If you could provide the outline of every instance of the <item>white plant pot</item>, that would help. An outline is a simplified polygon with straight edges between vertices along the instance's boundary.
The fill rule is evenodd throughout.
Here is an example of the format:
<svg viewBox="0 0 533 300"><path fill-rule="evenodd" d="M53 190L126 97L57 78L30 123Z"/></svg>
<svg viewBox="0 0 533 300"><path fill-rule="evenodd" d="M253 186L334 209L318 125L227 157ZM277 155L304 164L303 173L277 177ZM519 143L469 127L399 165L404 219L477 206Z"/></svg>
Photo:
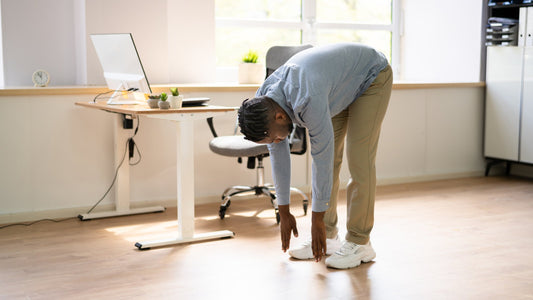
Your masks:
<svg viewBox="0 0 533 300"><path fill-rule="evenodd" d="M169 96L168 100L170 104L170 108L173 109L178 109L182 107L183 97L182 95L177 95L179 96Z"/></svg>
<svg viewBox="0 0 533 300"><path fill-rule="evenodd" d="M257 84L262 83L265 77L265 68L263 64L255 63L240 63L238 70L238 82L241 84Z"/></svg>

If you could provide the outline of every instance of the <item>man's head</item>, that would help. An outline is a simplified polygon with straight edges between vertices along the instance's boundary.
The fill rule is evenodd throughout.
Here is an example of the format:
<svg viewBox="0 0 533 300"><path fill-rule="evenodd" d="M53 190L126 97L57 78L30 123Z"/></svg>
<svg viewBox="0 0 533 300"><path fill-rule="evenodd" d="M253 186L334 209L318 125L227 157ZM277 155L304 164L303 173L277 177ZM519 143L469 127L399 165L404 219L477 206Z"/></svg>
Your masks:
<svg viewBox="0 0 533 300"><path fill-rule="evenodd" d="M263 96L244 100L238 112L239 126L246 139L259 143L277 143L286 138L291 132L293 127L291 119L283 109L271 98Z"/></svg>

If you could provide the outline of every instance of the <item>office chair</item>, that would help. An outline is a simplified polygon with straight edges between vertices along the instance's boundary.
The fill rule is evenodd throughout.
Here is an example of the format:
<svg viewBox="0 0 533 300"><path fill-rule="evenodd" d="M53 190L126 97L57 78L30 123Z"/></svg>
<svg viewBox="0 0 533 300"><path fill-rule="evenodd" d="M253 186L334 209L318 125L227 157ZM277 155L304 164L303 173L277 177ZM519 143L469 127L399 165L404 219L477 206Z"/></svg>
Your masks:
<svg viewBox="0 0 533 300"><path fill-rule="evenodd" d="M237 157L239 163L242 163L242 157L247 157L247 168L257 170L256 186L248 186L238 185L227 188L222 195L221 205L219 211L219 218L224 219L227 210L231 203L231 198L235 196L252 195L260 196L264 195L270 198L271 203L274 208L277 222L279 225L280 219L278 206L275 193L275 187L271 184L265 184L264 179L264 172L263 159L269 155L268 147L264 144L258 144L245 139L243 135L237 135L237 124L233 136L218 136L215 129L212 117L207 119L208 124L214 137L209 144L211 151L224 156ZM311 47L311 45L302 45L300 46L275 46L270 48L267 52L265 60L266 70L266 78L296 53ZM290 150L292 154L301 155L305 153L307 149L307 136L306 129L295 124L294 128L289 137ZM303 204L304 214L307 214L308 202L308 196L295 187L290 188L291 193L297 193L303 197Z"/></svg>

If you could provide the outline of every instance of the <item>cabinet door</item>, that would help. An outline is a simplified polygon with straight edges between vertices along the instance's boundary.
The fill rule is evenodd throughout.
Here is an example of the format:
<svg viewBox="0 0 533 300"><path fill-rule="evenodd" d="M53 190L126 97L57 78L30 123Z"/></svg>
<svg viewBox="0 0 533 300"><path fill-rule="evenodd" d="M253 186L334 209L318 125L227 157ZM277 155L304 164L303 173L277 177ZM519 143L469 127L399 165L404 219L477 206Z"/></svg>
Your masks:
<svg viewBox="0 0 533 300"><path fill-rule="evenodd" d="M524 62L524 79L522 101L521 133L520 140L520 162L533 163L533 47L528 47L525 49Z"/></svg>
<svg viewBox="0 0 533 300"><path fill-rule="evenodd" d="M520 116L522 77L523 47L504 47L492 46L487 48L486 81L486 98L484 151L486 157L518 161L520 120Z"/></svg>

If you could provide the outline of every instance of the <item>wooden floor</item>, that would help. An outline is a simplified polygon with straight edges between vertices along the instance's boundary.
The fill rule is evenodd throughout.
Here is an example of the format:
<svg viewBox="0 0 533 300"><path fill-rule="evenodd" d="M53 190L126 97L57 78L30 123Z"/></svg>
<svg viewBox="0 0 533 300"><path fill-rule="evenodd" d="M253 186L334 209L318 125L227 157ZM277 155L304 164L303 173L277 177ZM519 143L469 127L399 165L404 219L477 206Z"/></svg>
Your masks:
<svg viewBox="0 0 533 300"><path fill-rule="evenodd" d="M0 229L0 299L533 299L533 181L509 177L491 177L449 180L378 187L375 222L372 241L377 254L375 261L349 270L335 270L326 268L323 262L293 260L280 250L280 239L273 212L267 199L234 200L225 220L217 218L218 204L201 205L196 208L196 232L229 229L236 233L236 238L141 251L136 249L133 243L143 240L172 236L177 229L176 209L169 209L164 213L114 218L82 222L74 219L59 223L41 222L29 227L16 226ZM297 243L309 236L310 215L304 217L299 200L295 200L294 213L297 217L300 233ZM340 209L340 225L345 225L345 207L343 199Z"/></svg>

